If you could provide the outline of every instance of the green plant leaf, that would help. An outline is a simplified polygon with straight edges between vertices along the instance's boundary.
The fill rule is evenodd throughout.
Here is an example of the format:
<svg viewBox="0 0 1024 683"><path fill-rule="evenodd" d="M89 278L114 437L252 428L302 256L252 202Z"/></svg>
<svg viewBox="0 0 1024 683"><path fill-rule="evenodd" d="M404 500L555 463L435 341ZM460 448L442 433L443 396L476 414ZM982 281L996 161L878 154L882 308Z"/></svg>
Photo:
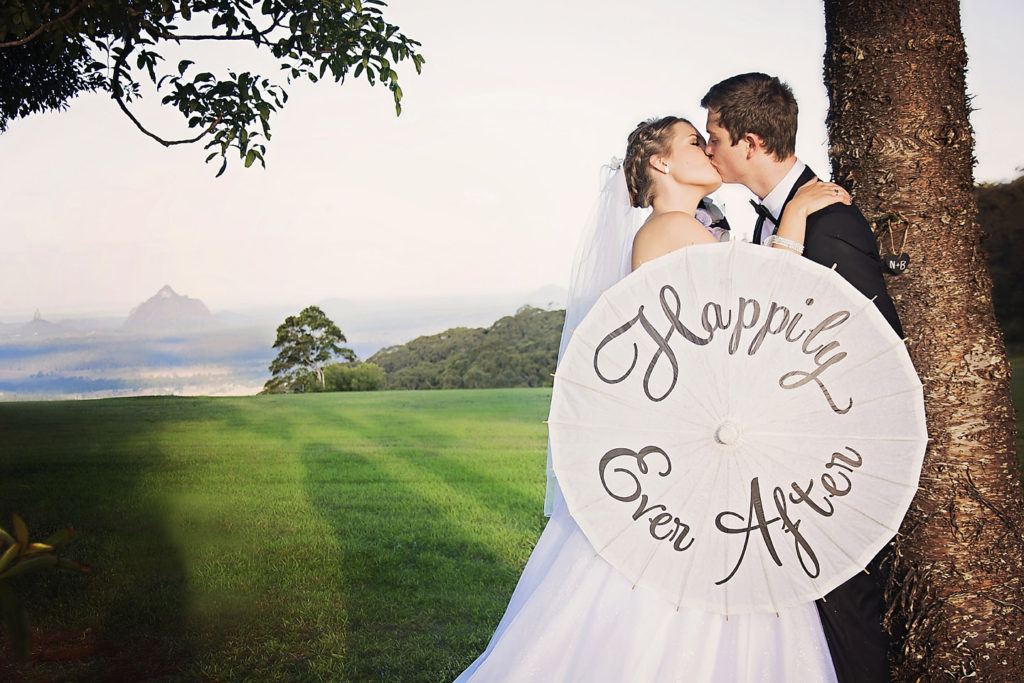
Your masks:
<svg viewBox="0 0 1024 683"><path fill-rule="evenodd" d="M28 535L29 537L27 526L18 514L13 514L14 535L20 545L25 546L28 544Z"/></svg>
<svg viewBox="0 0 1024 683"><path fill-rule="evenodd" d="M57 565L58 559L56 555L51 554L45 555L38 555L16 562L10 567L6 571L0 572L0 579L8 579L22 574Z"/></svg>
<svg viewBox="0 0 1024 683"><path fill-rule="evenodd" d="M62 547L71 541L73 537L73 527L69 526L55 532L43 542L47 545L52 546L56 549Z"/></svg>
<svg viewBox="0 0 1024 683"><path fill-rule="evenodd" d="M14 543L0 556L0 573L2 573L19 555L21 547L20 544Z"/></svg>
<svg viewBox="0 0 1024 683"><path fill-rule="evenodd" d="M29 555L33 555L45 552L52 552L56 549L54 547L43 543L33 543L25 548L23 555L27 556Z"/></svg>

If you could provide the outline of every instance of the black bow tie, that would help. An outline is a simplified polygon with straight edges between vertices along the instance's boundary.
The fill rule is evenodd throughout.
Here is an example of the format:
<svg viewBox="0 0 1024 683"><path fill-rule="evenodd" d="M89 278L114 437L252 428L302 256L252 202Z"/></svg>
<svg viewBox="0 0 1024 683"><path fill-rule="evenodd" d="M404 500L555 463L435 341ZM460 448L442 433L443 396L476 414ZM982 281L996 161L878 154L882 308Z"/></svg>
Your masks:
<svg viewBox="0 0 1024 683"><path fill-rule="evenodd" d="M754 209L758 216L754 228L754 239L756 244L761 244L761 232L766 220L770 220L774 226L778 226L778 221L764 205L751 199L750 203Z"/></svg>
<svg viewBox="0 0 1024 683"><path fill-rule="evenodd" d="M762 224L766 219L771 221L776 226L778 222L769 210L763 204L756 202L751 198L750 203L758 215L758 221Z"/></svg>

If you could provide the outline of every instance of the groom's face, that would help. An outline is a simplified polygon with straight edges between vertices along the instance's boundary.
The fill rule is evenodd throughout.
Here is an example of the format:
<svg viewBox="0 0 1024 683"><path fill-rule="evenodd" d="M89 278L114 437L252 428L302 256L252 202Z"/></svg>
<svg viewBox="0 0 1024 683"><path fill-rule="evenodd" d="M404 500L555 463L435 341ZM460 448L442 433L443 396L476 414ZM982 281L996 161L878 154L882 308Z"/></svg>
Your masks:
<svg viewBox="0 0 1024 683"><path fill-rule="evenodd" d="M711 159L712 163L722 177L723 182L730 183L741 182L743 169L746 161L746 152L745 145L734 145L729 132L719 125L718 115L709 110L706 125L708 136L706 152Z"/></svg>

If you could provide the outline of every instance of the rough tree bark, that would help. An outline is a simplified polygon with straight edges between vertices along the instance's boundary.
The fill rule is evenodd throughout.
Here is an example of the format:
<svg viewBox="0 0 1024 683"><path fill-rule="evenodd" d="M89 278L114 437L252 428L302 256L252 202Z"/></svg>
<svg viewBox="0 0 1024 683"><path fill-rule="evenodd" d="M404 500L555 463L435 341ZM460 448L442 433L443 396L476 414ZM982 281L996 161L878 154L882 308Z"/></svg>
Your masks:
<svg viewBox="0 0 1024 683"><path fill-rule="evenodd" d="M966 52L961 30L958 0L825 0L826 41L825 80L830 99L829 128L831 158L836 180L851 190L856 202L874 226L883 254L894 250L911 256L908 270L887 282L911 341L910 352L924 385L930 439L919 490L893 551L887 621L900 644L893 667L895 680L943 680L1024 681L1024 598L1022 594L1022 539L1024 512L1014 439L1015 425L1005 347L993 313L990 279L980 246L981 234L973 191L973 142L965 84Z"/></svg>

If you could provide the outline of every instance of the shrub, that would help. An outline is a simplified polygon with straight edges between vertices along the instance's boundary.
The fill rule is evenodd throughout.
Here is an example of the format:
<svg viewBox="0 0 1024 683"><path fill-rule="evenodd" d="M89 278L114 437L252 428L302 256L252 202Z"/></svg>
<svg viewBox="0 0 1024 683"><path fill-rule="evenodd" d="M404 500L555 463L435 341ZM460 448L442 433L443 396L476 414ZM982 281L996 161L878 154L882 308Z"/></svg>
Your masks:
<svg viewBox="0 0 1024 683"><path fill-rule="evenodd" d="M371 391L380 389L384 380L384 370L374 363L366 363L354 364L333 364L325 368L326 391Z"/></svg>

